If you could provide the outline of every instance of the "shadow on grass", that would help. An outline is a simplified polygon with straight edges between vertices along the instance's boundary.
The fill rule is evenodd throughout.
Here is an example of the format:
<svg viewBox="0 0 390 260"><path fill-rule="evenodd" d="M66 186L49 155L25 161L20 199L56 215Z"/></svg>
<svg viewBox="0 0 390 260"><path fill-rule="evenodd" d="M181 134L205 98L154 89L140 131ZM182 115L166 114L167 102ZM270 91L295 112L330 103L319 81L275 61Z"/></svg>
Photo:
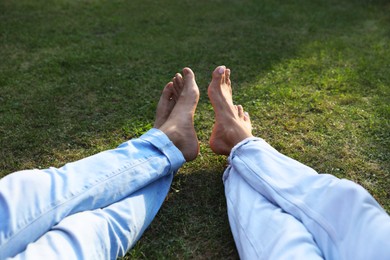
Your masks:
<svg viewBox="0 0 390 260"><path fill-rule="evenodd" d="M223 187L221 185L221 181L222 175L215 172L215 168L211 170L192 171L187 173L182 172L176 176L169 195L156 218L142 238L143 242L137 244L133 251L129 255L130 259L144 258L159 259L163 258L174 259L200 258L219 259L238 259L238 257L230 231L228 221L226 215L226 206ZM158 241L155 237L159 237Z"/></svg>

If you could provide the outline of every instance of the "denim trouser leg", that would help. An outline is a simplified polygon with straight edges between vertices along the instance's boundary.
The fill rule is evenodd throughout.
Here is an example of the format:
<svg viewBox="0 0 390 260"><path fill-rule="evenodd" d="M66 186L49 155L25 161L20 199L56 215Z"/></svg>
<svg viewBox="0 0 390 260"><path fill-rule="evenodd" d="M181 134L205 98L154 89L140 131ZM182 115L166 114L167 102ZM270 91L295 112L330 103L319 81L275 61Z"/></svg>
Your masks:
<svg viewBox="0 0 390 260"><path fill-rule="evenodd" d="M232 226L240 225L246 229L246 223L242 224L245 219L258 219L259 223L267 225L276 218L285 231L284 240L299 235L298 233L291 234L289 225L283 225L282 217L269 217L270 213L254 209L259 203L264 207L272 208L272 206L265 206L267 202L279 208L281 213L287 213L303 224L306 229L312 236L325 259L387 259L390 255L390 217L364 188L348 180L341 180L333 176L325 174L318 174L312 169L290 158L279 153L263 140L258 138L248 138L234 147L229 158L230 164L224 175L228 205L228 214L236 219L238 199L228 194L234 194L235 184L230 179L237 175L236 179L245 181L261 198L252 206L249 201L246 207L242 206L243 215ZM251 251L262 247L261 241L272 241L276 234L272 232L254 233L255 239L250 243L235 242L242 245L240 251ZM287 252L297 250L296 243L292 243L280 249ZM232 228L234 238L242 238L236 233L237 228ZM257 231L250 229L240 232L249 234ZM308 237L301 228L302 237ZM267 230L267 227L259 227L263 230ZM237 201L229 204L232 199ZM263 236L260 240L255 237ZM278 212L275 208L274 212Z"/></svg>
<svg viewBox="0 0 390 260"><path fill-rule="evenodd" d="M173 175L185 161L181 153L162 132L153 128L141 137L124 143L116 149L103 152L56 169L24 171L8 175L0 180L0 259L13 256L24 251L27 245L35 241L57 225L61 227L64 220L65 225L71 221L64 219L81 212L80 216L84 218L83 222L86 229L95 229L88 224L99 226L97 218L106 219L107 235L114 236L120 236L127 231L118 232L126 221L120 217L126 214L126 204L115 203L133 199L136 205L127 212L130 213L137 223L146 223L150 220L141 220L150 212L154 212L153 208L161 206L161 200L155 199L144 200L141 198L153 198L155 190L159 186L157 180L165 179L164 186L166 191L166 181L171 180ZM130 238L120 237L121 244L133 244ZM142 208L149 207L145 214L138 214L138 206ZM134 228L130 226L129 233L133 229L141 232L144 228ZM95 217L90 223L87 215ZM145 201L155 203L155 205L146 205ZM143 194L141 190L151 184L150 188L146 188ZM139 237L138 233L133 235L135 239ZM58 233L67 233L60 230ZM68 239L74 239L71 235ZM53 244L52 240L48 241Z"/></svg>
<svg viewBox="0 0 390 260"><path fill-rule="evenodd" d="M224 181L230 226L235 240L237 249L241 259L298 259L308 259L312 260L317 259L322 259L321 253L312 236L300 222L292 216L282 211L279 207L274 205L250 186L240 175L232 171L224 173Z"/></svg>
<svg viewBox="0 0 390 260"><path fill-rule="evenodd" d="M128 197L120 201L101 209L80 212L69 216L64 219L36 241L28 245L27 249L12 259L83 259L115 259L119 256L124 256L128 249L134 246L135 244L156 215L168 192L171 184L173 175L167 175L157 180L145 187L137 191Z"/></svg>

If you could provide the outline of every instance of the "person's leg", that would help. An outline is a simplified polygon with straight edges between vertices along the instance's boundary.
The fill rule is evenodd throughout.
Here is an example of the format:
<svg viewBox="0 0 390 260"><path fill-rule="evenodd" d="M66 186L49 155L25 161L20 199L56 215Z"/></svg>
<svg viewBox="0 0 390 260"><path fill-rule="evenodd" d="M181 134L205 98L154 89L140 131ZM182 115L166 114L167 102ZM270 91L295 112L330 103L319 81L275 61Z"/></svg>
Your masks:
<svg viewBox="0 0 390 260"><path fill-rule="evenodd" d="M302 223L273 204L255 190L237 173L232 170L227 170L224 175L224 182L229 221L233 236L241 259L322 259L322 254L315 242L312 236L303 225Z"/></svg>
<svg viewBox="0 0 390 260"><path fill-rule="evenodd" d="M240 175L229 167L225 172L223 176L229 221L232 232L241 259L321 259L321 253L311 235L299 221L270 202L249 185ZM244 113L242 106L233 105L230 77L230 70L221 65L213 73L213 78L208 90L209 97L214 108L216 120L210 141L211 149L218 154L228 155L238 139L244 139L251 136L251 123L248 115Z"/></svg>
<svg viewBox="0 0 390 260"><path fill-rule="evenodd" d="M227 179L231 175L238 175L250 185L259 195L263 196L271 203L279 207L285 212L299 220L313 236L324 257L328 259L387 259L390 254L390 241L387 237L390 233L390 218L369 193L360 186L347 180L341 180L331 175L319 174L312 169L286 156L282 155L261 139L252 137L248 123L249 119L240 109L235 117L225 116L229 113L216 113L216 121L210 141L211 147L215 152L222 154L230 153L229 161L230 165L227 170ZM224 104L224 110L230 110L232 114L236 114L231 106L232 102L227 90L222 90L224 95L219 94L216 90L221 89L220 78L225 76L228 83L229 71L225 70L221 75L214 73L214 77L209 89L209 95L215 110L220 109L213 104L218 103ZM234 130L226 130L226 125L230 125ZM222 87L230 89L230 82ZM260 212L257 217L262 217Z"/></svg>
<svg viewBox="0 0 390 260"><path fill-rule="evenodd" d="M68 216L37 240L27 246L26 250L16 256L12 259L79 259L115 259L125 255L128 250L135 244L154 218L163 202L170 187L173 175L168 175L159 179L122 200L102 209L81 212Z"/></svg>
<svg viewBox="0 0 390 260"><path fill-rule="evenodd" d="M156 187L150 184L162 178L171 179L174 172L186 161L194 159L198 152L198 143L193 124L193 117L199 97L199 92L195 82L193 72L186 67L183 71L185 76L183 80L179 74L174 78L174 82L167 85L163 92L159 105L159 109L170 109L170 113L158 111L155 127L160 129L152 129L138 139L132 140L123 144L116 149L103 152L76 162L70 163L59 169L52 168L45 170L24 171L12 174L0 180L0 259L13 256L25 249L28 244L34 241L44 234L65 218L77 213L107 207L112 204L125 199L145 187ZM142 208L160 208L161 200L155 197L157 190L146 188L141 197L150 198L142 203L136 203ZM128 220L121 210L124 206L120 206L118 212L108 209L102 213L112 223L119 222L124 223ZM137 230L141 232L143 228L133 228L130 222L128 231ZM106 221L111 228L109 232L115 233L115 226ZM164 191L170 185L165 181ZM136 221L147 223L149 219ZM91 229L87 221L82 221ZM104 237L112 243L116 241ZM184 84L175 84L176 80ZM124 237L121 243L126 244ZM112 244L107 244L106 247L110 248ZM73 237L68 242L75 241ZM133 237L139 237L137 233ZM147 202L156 203L151 205Z"/></svg>

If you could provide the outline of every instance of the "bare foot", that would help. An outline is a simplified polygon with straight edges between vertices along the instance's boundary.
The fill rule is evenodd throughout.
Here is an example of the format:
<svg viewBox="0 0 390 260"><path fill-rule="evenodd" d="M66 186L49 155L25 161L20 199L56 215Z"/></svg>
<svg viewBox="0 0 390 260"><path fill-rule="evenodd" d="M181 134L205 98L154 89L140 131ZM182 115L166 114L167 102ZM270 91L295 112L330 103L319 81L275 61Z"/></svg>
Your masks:
<svg viewBox="0 0 390 260"><path fill-rule="evenodd" d="M184 68L183 71L184 79L179 73L175 75L172 84L168 83L164 90L158 106L163 111L157 111L155 127L164 132L175 145L183 154L184 158L188 161L194 160L197 156L199 152L199 145L196 133L194 127L194 115L199 98L199 90L195 80L195 76L190 68ZM166 115L168 115L164 123L163 121ZM164 96L164 91L166 92Z"/></svg>
<svg viewBox="0 0 390 260"><path fill-rule="evenodd" d="M216 154L229 155L232 148L238 143L248 137L252 137L251 129L252 130L251 122L248 114L243 109L242 105L234 106L232 98L232 93L230 77L230 70L223 66L219 66L214 71L212 75L212 80L208 88L208 95L215 112L215 122L210 139L210 147Z"/></svg>
<svg viewBox="0 0 390 260"><path fill-rule="evenodd" d="M173 109L179 97L183 87L182 81L183 82L182 76L178 73L177 73L171 82L167 83L162 92L162 94L158 103L156 111L156 119L153 127L155 128L159 128L160 127L165 123Z"/></svg>

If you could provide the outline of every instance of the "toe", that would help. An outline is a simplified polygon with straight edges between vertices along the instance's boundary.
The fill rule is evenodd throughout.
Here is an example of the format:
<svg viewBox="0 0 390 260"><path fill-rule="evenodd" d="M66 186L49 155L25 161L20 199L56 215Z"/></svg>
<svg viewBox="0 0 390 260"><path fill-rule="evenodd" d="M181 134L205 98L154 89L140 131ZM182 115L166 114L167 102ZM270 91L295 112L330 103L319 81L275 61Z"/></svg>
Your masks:
<svg viewBox="0 0 390 260"><path fill-rule="evenodd" d="M177 80L175 76L172 80L172 89L173 95L172 93L172 98L176 100L175 101L177 100L180 94L179 90L178 92Z"/></svg>
<svg viewBox="0 0 390 260"><path fill-rule="evenodd" d="M183 73L185 77L189 77L194 79L195 76L193 71L188 67L184 67L186 68L183 68Z"/></svg>
<svg viewBox="0 0 390 260"><path fill-rule="evenodd" d="M174 95L173 82L169 82L164 88L162 92L162 94L163 98L168 100L169 99Z"/></svg>
<svg viewBox="0 0 390 260"><path fill-rule="evenodd" d="M244 118L244 110L242 106L240 105L237 106L238 111L238 115L240 118Z"/></svg>
<svg viewBox="0 0 390 260"><path fill-rule="evenodd" d="M178 72L175 76L174 86L178 94L180 95L180 94L182 90L184 85L184 81L182 75L179 73Z"/></svg>
<svg viewBox="0 0 390 260"><path fill-rule="evenodd" d="M229 68L227 68L225 72L225 80L226 84L231 85L230 76L231 72Z"/></svg>
<svg viewBox="0 0 390 260"><path fill-rule="evenodd" d="M244 120L246 121L250 121L250 117L248 112L245 111L244 114Z"/></svg>
<svg viewBox="0 0 390 260"><path fill-rule="evenodd" d="M212 82L219 84L223 83L224 79L225 79L225 75L226 67L222 65L223 66L219 66L213 71L212 76Z"/></svg>
<svg viewBox="0 0 390 260"><path fill-rule="evenodd" d="M183 70L184 78L184 84L189 85L187 84L192 84L195 80L195 75L191 69L187 67L186 66Z"/></svg>

